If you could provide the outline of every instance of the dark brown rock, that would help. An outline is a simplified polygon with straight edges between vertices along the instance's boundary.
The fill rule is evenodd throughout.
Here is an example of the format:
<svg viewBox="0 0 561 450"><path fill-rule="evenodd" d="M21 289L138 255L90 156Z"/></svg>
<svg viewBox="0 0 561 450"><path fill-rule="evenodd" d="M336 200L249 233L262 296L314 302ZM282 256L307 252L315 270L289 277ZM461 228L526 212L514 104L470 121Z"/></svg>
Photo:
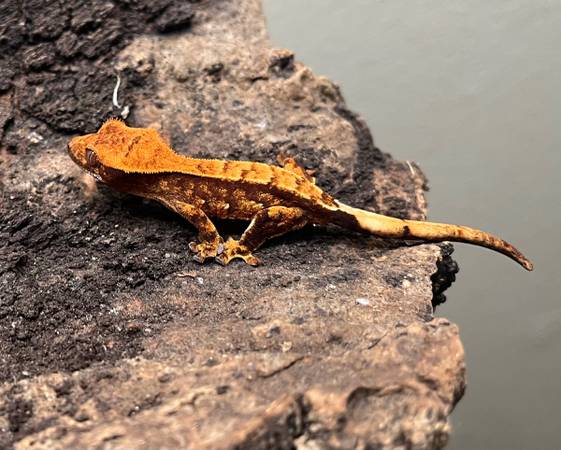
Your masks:
<svg viewBox="0 0 561 450"><path fill-rule="evenodd" d="M158 31L163 32L179 31L180 30L189 27L194 14L192 9L189 4L181 4L175 3L169 5L156 20L155 24Z"/></svg>
<svg viewBox="0 0 561 450"><path fill-rule="evenodd" d="M53 65L56 57L54 44L50 43L42 43L28 48L22 53L24 67L29 71L41 69L45 69Z"/></svg>
<svg viewBox="0 0 561 450"><path fill-rule="evenodd" d="M272 242L259 251L264 264L257 269L240 264L201 266L191 260L186 244L195 237L192 227L158 205L97 187L67 157L65 148L71 133L92 132L107 116L125 114L132 125L157 127L183 154L219 158L249 159L272 163L280 151L294 156L302 165L315 170L320 185L348 203L402 217L424 218L427 210L423 195L426 180L417 166L393 160L376 148L365 122L347 108L337 86L299 63L290 51L270 48L258 0L190 2L184 10L180 0L86 2L71 0L60 6L58 17L65 29L55 32L52 23L21 7L4 16L13 27L23 26L23 40L1 23L0 44L13 80L0 97L0 395L0 447L33 448L441 448L449 435L448 416L464 389L464 358L456 327L443 319L433 319L433 295L440 296L453 269L448 250L435 245L406 246L331 228L308 228ZM161 36L157 30L166 31L181 12L190 18L178 25L181 31ZM220 223L224 235L239 233L244 227L234 223ZM53 50L40 65L28 56L46 48ZM116 106L112 98L118 75L121 81Z"/></svg>

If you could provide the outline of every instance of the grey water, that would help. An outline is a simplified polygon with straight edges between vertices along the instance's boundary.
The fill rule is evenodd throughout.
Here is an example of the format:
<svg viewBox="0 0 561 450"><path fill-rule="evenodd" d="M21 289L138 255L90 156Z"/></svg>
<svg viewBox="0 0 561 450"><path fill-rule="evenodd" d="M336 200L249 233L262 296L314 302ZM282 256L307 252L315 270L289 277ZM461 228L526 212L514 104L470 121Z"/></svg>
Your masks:
<svg viewBox="0 0 561 450"><path fill-rule="evenodd" d="M522 249L535 263L535 272L529 273L505 257L480 248L457 244L455 256L461 267L457 282L447 291L448 301L436 311L459 325L466 352L468 388L452 415L453 433L448 449L561 449L561 159L561 0L351 0L264 0L264 7L273 44L294 50L298 59L339 84L351 109L360 113L368 122L378 146L401 160L415 160L424 170L430 182L429 219L474 226L498 234Z"/></svg>

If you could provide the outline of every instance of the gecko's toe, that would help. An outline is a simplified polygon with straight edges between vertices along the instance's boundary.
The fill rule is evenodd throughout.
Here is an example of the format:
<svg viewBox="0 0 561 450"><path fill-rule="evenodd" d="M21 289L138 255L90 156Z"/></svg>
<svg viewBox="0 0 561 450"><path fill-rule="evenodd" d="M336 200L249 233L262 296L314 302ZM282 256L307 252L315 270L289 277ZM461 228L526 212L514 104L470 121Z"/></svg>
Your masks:
<svg viewBox="0 0 561 450"><path fill-rule="evenodd" d="M208 259L214 258L218 255L224 251L224 245L221 239L213 242L202 242L197 244L196 242L190 242L188 246L190 251L194 253L193 259L197 262L202 264Z"/></svg>
<svg viewBox="0 0 561 450"><path fill-rule="evenodd" d="M250 254L248 255L237 254L229 255L228 256L224 254L219 255L214 258L216 262L223 266L225 266L232 262L235 259L241 259L249 265L256 267L260 264L260 260L256 257Z"/></svg>
<svg viewBox="0 0 561 450"><path fill-rule="evenodd" d="M261 263L260 259L256 257L251 254L241 257L243 258L246 263L250 265L255 267L261 264Z"/></svg>
<svg viewBox="0 0 561 450"><path fill-rule="evenodd" d="M223 248L221 252L215 257L215 261L224 266L229 264L232 260L237 259L241 259L248 264L252 266L256 266L260 264L260 260L251 253L247 247L239 244L239 241L230 238L223 244Z"/></svg>
<svg viewBox="0 0 561 450"><path fill-rule="evenodd" d="M201 254L196 254L193 256L193 260L201 264L205 264L204 263L206 259L206 258L200 255Z"/></svg>

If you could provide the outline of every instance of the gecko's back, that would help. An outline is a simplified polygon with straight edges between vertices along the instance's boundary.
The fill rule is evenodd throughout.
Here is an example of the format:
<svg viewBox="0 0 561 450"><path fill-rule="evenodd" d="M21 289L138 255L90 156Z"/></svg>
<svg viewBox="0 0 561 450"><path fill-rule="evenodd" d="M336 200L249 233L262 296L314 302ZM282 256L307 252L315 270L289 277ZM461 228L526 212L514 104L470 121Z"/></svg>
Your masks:
<svg viewBox="0 0 561 450"><path fill-rule="evenodd" d="M183 174L203 180L210 179L233 183L242 183L263 191L284 191L284 195L293 195L295 199L310 204L332 208L336 207L335 201L305 176L300 173L279 167L257 162L202 159L185 157L175 152L161 137L155 129L127 127L121 120L111 119L104 124L97 133L75 138L70 145L76 149L70 151L75 154L80 153L79 147L86 148L95 149L95 155L103 166L130 174L159 174L172 173Z"/></svg>

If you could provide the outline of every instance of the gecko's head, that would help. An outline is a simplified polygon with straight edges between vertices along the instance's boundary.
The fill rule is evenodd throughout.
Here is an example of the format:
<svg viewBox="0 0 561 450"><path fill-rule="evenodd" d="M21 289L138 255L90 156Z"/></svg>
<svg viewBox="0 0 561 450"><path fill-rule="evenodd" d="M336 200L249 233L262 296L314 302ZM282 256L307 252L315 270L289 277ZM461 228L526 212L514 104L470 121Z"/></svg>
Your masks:
<svg viewBox="0 0 561 450"><path fill-rule="evenodd" d="M161 167L169 167L174 164L177 156L154 128L140 128L128 127L123 121L116 119L110 119L95 133L77 137L71 140L68 146L68 151L74 162L100 180L108 183L124 173L155 173L162 170Z"/></svg>
<svg viewBox="0 0 561 450"><path fill-rule="evenodd" d="M104 123L97 133L74 137L69 143L67 149L72 160L78 165L90 173L98 180L103 181L104 167L100 160L100 155L104 155L108 152L119 152L120 148L125 143L125 139L119 138L128 127L121 121L117 119L110 119Z"/></svg>

